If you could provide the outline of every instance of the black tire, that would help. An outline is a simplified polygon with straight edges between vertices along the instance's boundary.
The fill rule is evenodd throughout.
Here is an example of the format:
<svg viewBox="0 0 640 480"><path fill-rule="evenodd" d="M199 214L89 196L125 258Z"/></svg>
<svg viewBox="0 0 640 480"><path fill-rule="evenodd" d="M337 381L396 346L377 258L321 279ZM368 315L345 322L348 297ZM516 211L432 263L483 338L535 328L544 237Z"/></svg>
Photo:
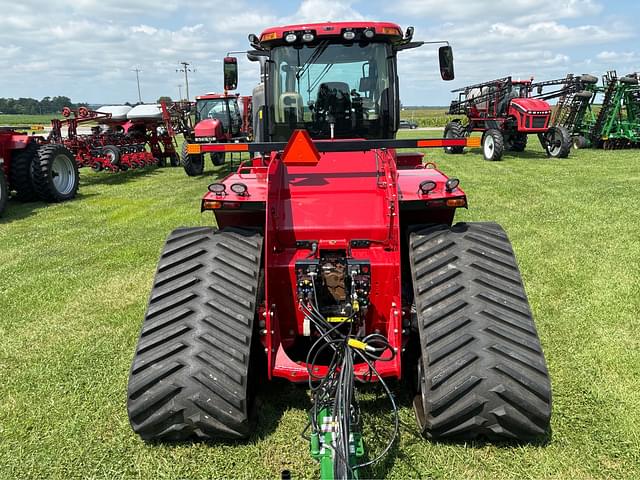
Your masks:
<svg viewBox="0 0 640 480"><path fill-rule="evenodd" d="M618 79L620 83L631 85L636 85L639 83L637 78L632 77L628 76L623 76Z"/></svg>
<svg viewBox="0 0 640 480"><path fill-rule="evenodd" d="M204 440L221 438L234 439L246 438L251 432L255 416L250 370L255 368L255 355L251 354L261 266L262 238L259 234L238 229L215 231L211 228L180 228L171 233L163 249L132 366L128 386L128 414L133 430L146 440L177 441L196 439Z"/></svg>
<svg viewBox="0 0 640 480"><path fill-rule="evenodd" d="M188 176L198 176L203 174L204 170L204 156L201 154L196 155L187 153L187 142L184 142L182 149L182 161L183 167Z"/></svg>
<svg viewBox="0 0 640 480"><path fill-rule="evenodd" d="M516 133L509 136L508 142L505 138L505 144L506 149L516 152L523 152L526 148L528 137L527 133Z"/></svg>
<svg viewBox="0 0 640 480"><path fill-rule="evenodd" d="M556 158L567 158L570 152L572 144L571 137L567 129L560 126L553 127L550 127L548 131L544 134L542 134L543 141L541 141L543 147L549 157Z"/></svg>
<svg viewBox="0 0 640 480"><path fill-rule="evenodd" d="M577 92L575 95L576 97L581 98L586 100L590 99L593 95L592 92L585 90L584 90Z"/></svg>
<svg viewBox="0 0 640 480"><path fill-rule="evenodd" d="M36 200L37 196L33 184L31 171L33 162L36 160L37 156L38 145L34 143L29 143L25 149L21 150L14 150L10 153L12 154L10 169L10 181L11 189L16 192L16 198L20 201L26 202Z"/></svg>
<svg viewBox="0 0 640 480"><path fill-rule="evenodd" d="M210 154L211 161L214 166L220 166L224 164L225 162L225 153L221 152L216 152Z"/></svg>
<svg viewBox="0 0 640 480"><path fill-rule="evenodd" d="M112 165L116 166L120 164L121 157L121 153L120 149L116 146L112 145L107 145L102 148L102 152L105 157L109 160Z"/></svg>
<svg viewBox="0 0 640 480"><path fill-rule="evenodd" d="M482 149L485 160L492 161L501 161L504 150L504 139L502 133L496 129L489 129L482 135Z"/></svg>
<svg viewBox="0 0 640 480"><path fill-rule="evenodd" d="M450 122L445 126L444 133L444 139L456 139L465 138L466 134L464 127L458 122ZM460 154L464 152L464 147L460 146L454 147L444 147L444 152L450 154Z"/></svg>
<svg viewBox="0 0 640 480"><path fill-rule="evenodd" d="M73 153L63 145L53 144L41 146L37 152L38 157L32 164L32 177L34 188L37 194L42 200L50 202L60 202L69 200L75 197L79 186L79 170Z"/></svg>
<svg viewBox="0 0 640 480"><path fill-rule="evenodd" d="M5 176L2 163L0 163L0 217L4 211L6 207L9 195L8 185Z"/></svg>
<svg viewBox="0 0 640 480"><path fill-rule="evenodd" d="M573 148L577 150L580 149L588 148L588 143L587 139L583 136L580 135L573 138Z"/></svg>
<svg viewBox="0 0 640 480"><path fill-rule="evenodd" d="M421 349L418 372L422 371L414 405L419 425L427 438L448 440L470 440L475 439L528 441L540 438L549 431L551 408L551 386L543 353L514 254L506 233L496 223L459 223L454 226L442 225L429 226L410 234L410 259Z"/></svg>
<svg viewBox="0 0 640 480"><path fill-rule="evenodd" d="M588 74L584 74L579 76L579 81L586 84L595 84L598 82L598 78L595 76Z"/></svg>

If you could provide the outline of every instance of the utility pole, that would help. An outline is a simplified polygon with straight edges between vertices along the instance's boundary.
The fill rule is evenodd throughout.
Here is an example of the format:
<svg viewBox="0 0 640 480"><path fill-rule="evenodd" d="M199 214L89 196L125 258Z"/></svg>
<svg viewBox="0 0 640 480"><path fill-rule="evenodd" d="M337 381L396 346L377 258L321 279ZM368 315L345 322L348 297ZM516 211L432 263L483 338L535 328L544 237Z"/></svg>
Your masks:
<svg viewBox="0 0 640 480"><path fill-rule="evenodd" d="M188 76L188 72L192 72L192 70L188 68L191 65L187 62L179 62L182 66L182 68L176 70L176 72L180 72L184 73L185 78L186 96L186 100L189 101L189 91Z"/></svg>
<svg viewBox="0 0 640 480"><path fill-rule="evenodd" d="M138 68L136 68L131 71L134 71L136 74L137 86L139 99L139 103L142 103L140 87L139 76L139 72L141 72L142 71Z"/></svg>
<svg viewBox="0 0 640 480"><path fill-rule="evenodd" d="M182 84L178 84L177 86L179 90L179 100L182 101Z"/></svg>

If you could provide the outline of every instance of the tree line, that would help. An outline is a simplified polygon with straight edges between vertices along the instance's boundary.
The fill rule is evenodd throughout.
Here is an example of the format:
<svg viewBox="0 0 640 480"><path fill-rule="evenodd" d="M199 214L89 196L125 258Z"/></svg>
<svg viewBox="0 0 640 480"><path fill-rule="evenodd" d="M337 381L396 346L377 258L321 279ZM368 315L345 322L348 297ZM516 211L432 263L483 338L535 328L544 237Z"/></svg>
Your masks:
<svg viewBox="0 0 640 480"><path fill-rule="evenodd" d="M61 96L47 97L40 100L32 98L0 98L0 113L5 114L27 114L31 115L44 114L59 114L64 107L76 108L87 105L84 103L73 103L69 97Z"/></svg>

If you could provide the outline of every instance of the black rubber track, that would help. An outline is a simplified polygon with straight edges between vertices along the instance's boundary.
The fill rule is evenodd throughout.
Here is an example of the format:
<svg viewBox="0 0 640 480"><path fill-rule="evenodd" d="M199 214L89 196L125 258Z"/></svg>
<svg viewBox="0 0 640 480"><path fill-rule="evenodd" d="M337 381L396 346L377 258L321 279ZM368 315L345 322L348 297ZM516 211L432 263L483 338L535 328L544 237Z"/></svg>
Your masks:
<svg viewBox="0 0 640 480"><path fill-rule="evenodd" d="M204 168L204 158L203 154L196 155L187 153L187 142L184 142L183 145L181 158L183 167L188 176L198 176L203 174Z"/></svg>
<svg viewBox="0 0 640 480"><path fill-rule="evenodd" d="M8 185L4 173L2 164L0 162L0 217L5 210L8 199L9 194Z"/></svg>
<svg viewBox="0 0 640 480"><path fill-rule="evenodd" d="M205 227L178 229L171 233L163 250L130 374L128 389L128 415L133 428L144 440L174 441L223 438L232 439L246 438L251 432L253 404L249 378L249 367L261 261L262 238L259 234L237 229L218 231Z"/></svg>
<svg viewBox="0 0 640 480"><path fill-rule="evenodd" d="M37 157L38 146L34 143L29 143L25 149L12 151L11 167L10 172L10 179L9 183L12 190L16 191L16 198L21 201L32 201L38 199L32 181L31 172L32 164Z"/></svg>
<svg viewBox="0 0 640 480"><path fill-rule="evenodd" d="M73 154L71 151L62 145L56 144L50 144L39 147L37 151L37 158L32 162L31 169L31 175L34 189L39 198L48 202L60 202L70 200L76 196L79 185L79 170ZM70 173L72 180L71 188L66 192L59 191L54 182L54 178L56 174L53 169L54 160L61 155L67 157Z"/></svg>
<svg viewBox="0 0 640 480"><path fill-rule="evenodd" d="M424 433L428 438L457 441L474 439L531 441L545 435L549 428L551 409L551 387L545 360L512 248L504 230L495 223L459 223L454 226L438 225L427 227L410 234L410 258L424 373Z"/></svg>

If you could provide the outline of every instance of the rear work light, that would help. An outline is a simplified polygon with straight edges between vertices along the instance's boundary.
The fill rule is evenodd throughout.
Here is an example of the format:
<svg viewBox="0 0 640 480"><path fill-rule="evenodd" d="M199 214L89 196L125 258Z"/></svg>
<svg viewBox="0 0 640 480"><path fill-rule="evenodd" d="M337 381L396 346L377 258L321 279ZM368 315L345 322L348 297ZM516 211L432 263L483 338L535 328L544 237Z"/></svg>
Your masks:
<svg viewBox="0 0 640 480"><path fill-rule="evenodd" d="M225 192L226 188L225 184L221 183L213 183L208 186L208 190L213 193L217 195L223 195Z"/></svg>
<svg viewBox="0 0 640 480"><path fill-rule="evenodd" d="M457 188L460 182L459 179L455 178L451 178L446 181L445 186L447 192L451 192Z"/></svg>
<svg viewBox="0 0 640 480"><path fill-rule="evenodd" d="M313 33L304 33L302 36L302 41L305 42L309 42L313 41L315 37L314 37Z"/></svg>
<svg viewBox="0 0 640 480"><path fill-rule="evenodd" d="M244 196L248 195L247 191L248 189L247 185L243 183L233 183L230 187L231 191L237 194L237 195Z"/></svg>
<svg viewBox="0 0 640 480"><path fill-rule="evenodd" d="M296 41L297 39L297 35L294 33L290 33L285 36L285 41L289 43L292 43Z"/></svg>
<svg viewBox="0 0 640 480"><path fill-rule="evenodd" d="M424 196L430 192L436 188L436 182L435 182L431 180L427 180L422 182L421 182L419 186L420 194L421 192Z"/></svg>
<svg viewBox="0 0 640 480"><path fill-rule="evenodd" d="M373 28L368 28L363 31L364 35L367 39L371 39L375 36L375 32Z"/></svg>

